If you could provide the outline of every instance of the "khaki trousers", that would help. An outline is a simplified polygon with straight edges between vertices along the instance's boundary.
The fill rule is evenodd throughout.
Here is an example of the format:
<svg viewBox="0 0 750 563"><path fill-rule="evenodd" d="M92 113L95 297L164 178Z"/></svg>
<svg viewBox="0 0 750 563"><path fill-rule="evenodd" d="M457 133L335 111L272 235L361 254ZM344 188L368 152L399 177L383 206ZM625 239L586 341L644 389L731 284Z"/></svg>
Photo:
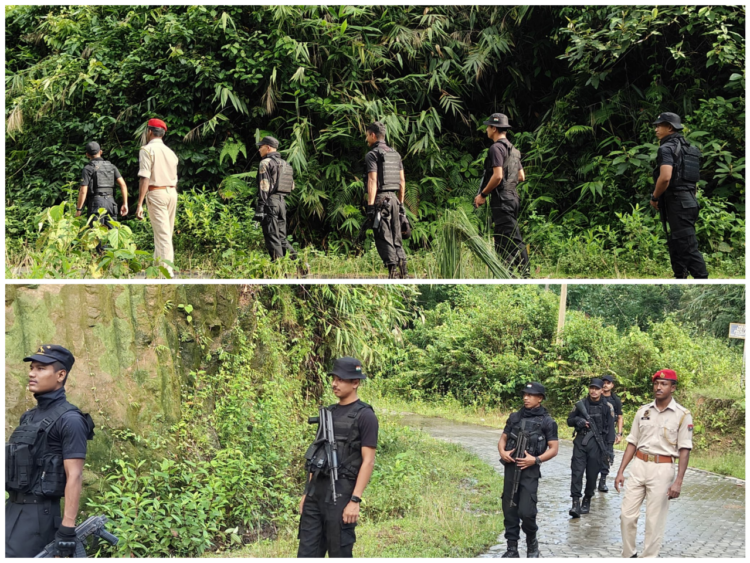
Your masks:
<svg viewBox="0 0 750 563"><path fill-rule="evenodd" d="M622 558L632 557L636 552L636 542L637 524L641 506L645 497L646 501L646 517L644 549L640 557L645 558L653 558L658 557L662 543L665 530L669 504L667 493L675 477L675 464L647 462L635 457L630 465L629 476L625 483L625 492L621 507L621 531L623 547Z"/></svg>
<svg viewBox="0 0 750 563"><path fill-rule="evenodd" d="M169 187L164 189L154 190L147 193L146 200L154 235L154 258L157 262L162 259L174 262L174 253L172 240L177 206L177 188ZM171 276L173 276L173 267L165 265Z"/></svg>

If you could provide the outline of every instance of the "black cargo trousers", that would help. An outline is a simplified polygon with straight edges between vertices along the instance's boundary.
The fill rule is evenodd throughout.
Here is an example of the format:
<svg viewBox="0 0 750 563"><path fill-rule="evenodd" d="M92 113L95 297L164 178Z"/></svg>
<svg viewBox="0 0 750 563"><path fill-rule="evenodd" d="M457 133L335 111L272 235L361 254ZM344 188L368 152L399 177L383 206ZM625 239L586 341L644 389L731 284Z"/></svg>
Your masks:
<svg viewBox="0 0 750 563"><path fill-rule="evenodd" d="M324 558L327 552L329 558L351 558L356 536L355 530L357 523L343 524L343 512L345 507L349 503L355 487L355 481L340 477L336 484L337 502L332 503L330 477L318 474L309 485L300 521L298 537L299 543L297 558Z"/></svg>
<svg viewBox="0 0 750 563"><path fill-rule="evenodd" d="M111 220L117 221L118 217L118 206L112 191L104 191L91 194L88 207L89 217L93 216L98 218L101 224L111 228ZM99 218L99 208L102 208L107 212Z"/></svg>
<svg viewBox="0 0 750 563"><path fill-rule="evenodd" d="M381 217L380 223L377 229L373 229L376 248L385 266L396 266L402 261L406 262L406 256L402 244L401 225L399 217L399 200L395 191L389 192L380 192L376 195L375 204L376 213L380 211Z"/></svg>
<svg viewBox="0 0 750 563"><path fill-rule="evenodd" d="M60 502L60 498L43 497L29 494L25 495L11 492L5 506L5 558L32 558L41 552L47 544L54 540L55 535L62 522Z"/></svg>
<svg viewBox="0 0 750 563"><path fill-rule="evenodd" d="M292 259L297 259L297 253L287 239L287 230L286 207L284 196L277 193L269 196L265 203L264 216L261 222L262 230L266 247L272 260L283 257L288 253Z"/></svg>
<svg viewBox="0 0 750 563"><path fill-rule="evenodd" d="M516 268L525 273L529 268L529 256L518 225L518 217L520 206L519 196L515 190L504 190L500 192L493 191L490 198L490 206L494 228L494 236L496 251L510 266Z"/></svg>
<svg viewBox="0 0 750 563"><path fill-rule="evenodd" d="M686 279L690 273L695 279L708 279L708 274L704 259L698 248L698 244L695 227L699 214L699 205L694 190L677 191L670 187L660 199L659 205L665 205L661 219L664 220L664 215L669 226L668 241L668 246L671 264L676 279Z"/></svg>
<svg viewBox="0 0 750 563"><path fill-rule="evenodd" d="M510 505L516 468L515 464L504 464L505 468L502 498L502 506L505 530L505 538L510 541L518 541L520 537L520 531L523 530L527 537L534 537L539 529L536 522L537 508L537 497L538 485L541 474L540 467L536 464L521 471L518 490L515 498L516 506L512 507Z"/></svg>
<svg viewBox="0 0 750 563"><path fill-rule="evenodd" d="M580 498L582 494L584 473L586 477L586 482L584 496L589 497L594 496L596 488L598 475L603 468L602 458L605 453L601 451L593 432L589 431L585 434L578 432L573 442L574 446L571 462L571 498Z"/></svg>

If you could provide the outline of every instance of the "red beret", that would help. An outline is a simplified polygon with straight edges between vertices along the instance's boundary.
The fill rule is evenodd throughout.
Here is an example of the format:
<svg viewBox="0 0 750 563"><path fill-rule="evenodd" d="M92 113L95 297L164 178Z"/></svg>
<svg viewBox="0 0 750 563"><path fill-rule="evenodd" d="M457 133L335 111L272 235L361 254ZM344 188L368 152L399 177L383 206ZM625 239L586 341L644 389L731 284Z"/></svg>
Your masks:
<svg viewBox="0 0 750 563"><path fill-rule="evenodd" d="M167 126L164 121L154 118L155 119L150 119L148 122L148 127L156 127L164 129L165 131L167 130Z"/></svg>
<svg viewBox="0 0 750 563"><path fill-rule="evenodd" d="M677 375L675 371L670 369L663 369L656 372L652 377L652 381L656 380L657 378L662 379L671 380L677 382Z"/></svg>

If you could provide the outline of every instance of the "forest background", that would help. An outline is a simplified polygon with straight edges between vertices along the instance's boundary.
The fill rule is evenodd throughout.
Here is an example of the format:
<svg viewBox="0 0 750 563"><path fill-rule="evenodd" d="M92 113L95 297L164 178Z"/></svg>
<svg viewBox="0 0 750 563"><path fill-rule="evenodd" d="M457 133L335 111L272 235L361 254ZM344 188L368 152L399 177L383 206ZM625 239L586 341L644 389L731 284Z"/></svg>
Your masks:
<svg viewBox="0 0 750 563"><path fill-rule="evenodd" d="M408 245L415 277L486 277L500 274L488 267L487 253L472 254L477 237L489 239L488 210L472 208L488 144L481 122L496 110L507 114L513 127L510 138L523 153L527 179L519 188L522 203L520 226L531 252L533 277L671 277L665 235L648 201L657 146L651 123L662 110L682 115L687 138L704 152L697 237L712 277L744 276L745 6L572 7L528 6L303 6L14 6L6 8L6 268L8 275L25 277L130 276L148 266L153 243L149 223L134 220L138 147L148 118L161 117L169 126L166 142L179 156L180 195L175 241L178 267L216 277L273 277L296 271L287 260L271 265L263 247L261 230L252 222L257 162L254 143L266 133L280 138L282 155L295 167L297 188L289 199L290 235L317 277L373 276L382 270L370 237L360 250L356 240L363 218L364 126L377 118L388 125L388 142L403 154L407 183L406 206L415 230ZM88 230L71 216L87 142L96 139L129 183L131 213L114 232ZM111 250L101 256L90 251L105 237Z"/></svg>
<svg viewBox="0 0 750 563"><path fill-rule="evenodd" d="M316 430L306 422L320 404L335 403L326 374L336 356L352 355L362 360L369 376L360 396L374 406L381 423L376 470L366 492L356 556L474 557L496 543L502 528L502 476L471 454L403 425L400 413L411 412L502 428L510 412L520 407L519 391L528 380L539 380L548 388L545 405L558 420L562 440L572 437L564 419L593 376L611 373L623 402L626 434L637 407L652 400L650 376L666 366L679 373L677 400L693 412L695 428L691 465L745 479L745 394L741 341L727 339L729 322L744 322L744 285L568 286L568 307L564 332L556 334L560 286L415 286L301 285L249 286L219 285L44 285L8 285L6 292L6 437L33 399L26 389L27 365L20 360L43 341L67 344L77 357L67 388L70 400L92 415L98 427L86 462L84 513L105 513L120 541L116 550L103 552L124 556L293 556L296 551L296 511L304 480L303 455Z"/></svg>

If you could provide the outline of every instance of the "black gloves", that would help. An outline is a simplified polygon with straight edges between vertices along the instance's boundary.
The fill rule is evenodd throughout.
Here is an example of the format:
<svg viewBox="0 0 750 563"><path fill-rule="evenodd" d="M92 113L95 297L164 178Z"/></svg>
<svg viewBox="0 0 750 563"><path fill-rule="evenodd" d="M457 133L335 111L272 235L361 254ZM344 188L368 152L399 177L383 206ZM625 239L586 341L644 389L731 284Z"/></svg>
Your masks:
<svg viewBox="0 0 750 563"><path fill-rule="evenodd" d="M587 428L586 423L587 425L587 421L583 418L579 418L576 424L576 429L580 431L581 431Z"/></svg>
<svg viewBox="0 0 750 563"><path fill-rule="evenodd" d="M375 207L375 205L368 205L370 204L366 205L366 214L369 218L370 217L374 216L376 212Z"/></svg>
<svg viewBox="0 0 750 563"><path fill-rule="evenodd" d="M60 526L55 535L55 541L59 557L73 557L76 545L76 532L75 527Z"/></svg>

